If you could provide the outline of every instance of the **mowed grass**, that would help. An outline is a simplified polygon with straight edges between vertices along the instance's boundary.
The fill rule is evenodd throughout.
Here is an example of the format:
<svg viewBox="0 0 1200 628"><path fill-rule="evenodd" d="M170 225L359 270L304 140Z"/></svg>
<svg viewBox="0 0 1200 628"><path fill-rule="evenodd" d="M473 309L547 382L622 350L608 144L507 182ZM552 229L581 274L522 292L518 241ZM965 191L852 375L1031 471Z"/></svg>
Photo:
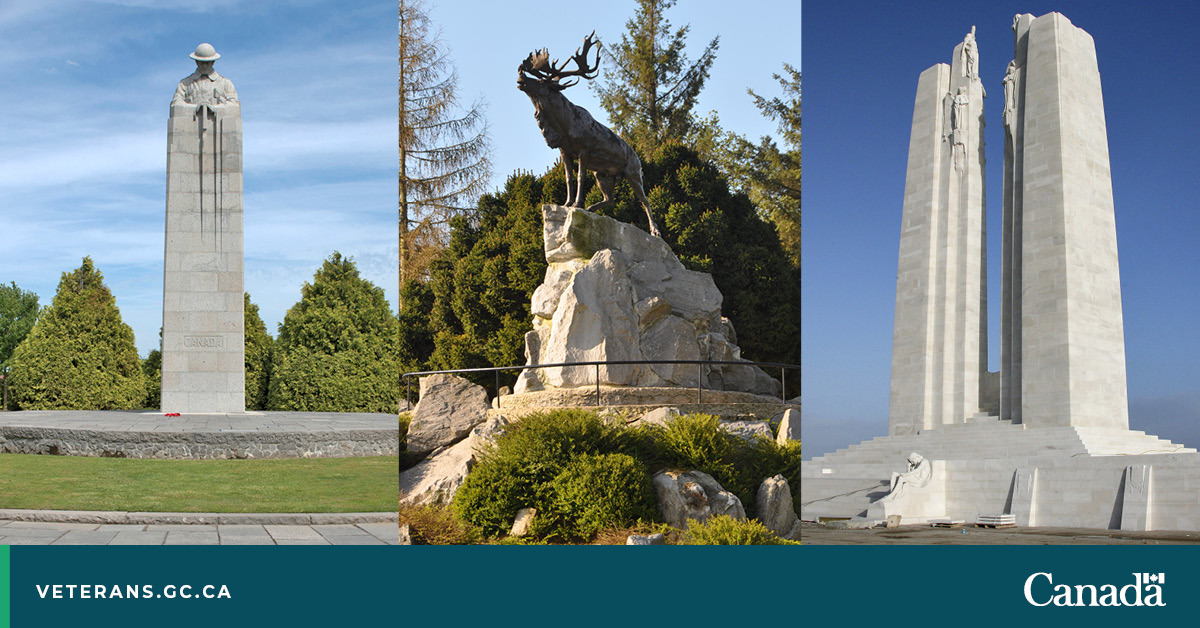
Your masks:
<svg viewBox="0 0 1200 628"><path fill-rule="evenodd" d="M395 511L398 492L398 458L394 456L351 458L256 460L185 460L123 459L19 454L0 454L0 508L30 509L177 512L376 512Z"/></svg>

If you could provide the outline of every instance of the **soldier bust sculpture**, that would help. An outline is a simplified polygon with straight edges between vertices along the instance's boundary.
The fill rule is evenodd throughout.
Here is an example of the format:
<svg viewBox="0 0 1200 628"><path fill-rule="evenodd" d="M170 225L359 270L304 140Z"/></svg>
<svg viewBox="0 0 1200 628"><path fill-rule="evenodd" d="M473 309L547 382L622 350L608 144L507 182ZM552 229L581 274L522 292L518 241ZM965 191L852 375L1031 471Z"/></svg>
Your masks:
<svg viewBox="0 0 1200 628"><path fill-rule="evenodd" d="M197 68L194 73L180 81L172 101L172 106L182 104L214 106L238 101L236 91L232 82L215 71L214 67L215 61L221 57L210 43L202 43L189 56L196 61Z"/></svg>

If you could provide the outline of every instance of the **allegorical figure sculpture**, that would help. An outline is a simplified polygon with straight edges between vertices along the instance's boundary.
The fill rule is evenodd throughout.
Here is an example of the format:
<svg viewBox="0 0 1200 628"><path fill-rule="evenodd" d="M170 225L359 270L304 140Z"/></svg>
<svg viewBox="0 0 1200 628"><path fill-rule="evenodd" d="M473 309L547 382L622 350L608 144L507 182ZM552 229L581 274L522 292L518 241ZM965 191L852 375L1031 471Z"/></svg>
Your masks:
<svg viewBox="0 0 1200 628"><path fill-rule="evenodd" d="M962 53L964 57L963 70L968 78L979 78L979 59L978 48L975 35L975 26L973 25L970 31L964 39Z"/></svg>
<svg viewBox="0 0 1200 628"><path fill-rule="evenodd" d="M882 502L892 501L903 495L907 486L918 488L926 487L932 476L932 468L930 462L918 453L914 452L907 457L908 469L905 473L892 472L890 479L890 492L878 501Z"/></svg>
<svg viewBox="0 0 1200 628"><path fill-rule="evenodd" d="M1003 80L1004 90L1004 97L1003 124L1007 134L1010 138L1013 133L1013 125L1015 118L1017 105L1016 100L1016 88L1018 68L1015 60L1011 60L1007 67L1005 76Z"/></svg>
<svg viewBox="0 0 1200 628"><path fill-rule="evenodd" d="M190 56L196 63L196 71L179 82L171 102L168 132L162 356L162 410L169 412L244 412L244 315L242 179L242 137L240 105L233 83L212 69L219 56L211 44L201 43Z"/></svg>
<svg viewBox="0 0 1200 628"><path fill-rule="evenodd" d="M635 151L613 131L596 121L585 109L570 102L561 92L579 81L563 83L562 79L570 77L596 78L599 65L599 49L594 64L589 65L587 57L590 48L595 44L593 32L570 60L575 62L576 69L564 72L566 63L551 62L546 48L531 54L519 67L518 88L529 96L535 107L535 117L548 146L561 151L566 178L567 194L566 206L584 208L584 177L586 171L593 170L604 200L585 209L593 210L612 204L614 187L619 176L628 180L635 195L646 211L651 235L660 236L643 188L641 163ZM573 180L572 169L577 167L577 173Z"/></svg>

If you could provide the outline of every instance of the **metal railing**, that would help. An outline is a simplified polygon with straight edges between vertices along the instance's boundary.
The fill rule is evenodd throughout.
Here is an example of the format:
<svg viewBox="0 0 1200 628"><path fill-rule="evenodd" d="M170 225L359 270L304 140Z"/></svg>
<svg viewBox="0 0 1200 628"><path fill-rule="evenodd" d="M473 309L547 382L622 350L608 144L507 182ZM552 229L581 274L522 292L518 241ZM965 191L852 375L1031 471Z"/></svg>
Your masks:
<svg viewBox="0 0 1200 628"><path fill-rule="evenodd" d="M595 404L598 408L601 404L600 375L599 368L603 366L624 365L677 365L684 364L697 366L697 378L696 382L697 404L703 404L703 366L708 365L730 365L735 366L780 368L780 400L786 404L786 374L788 370L801 370L799 365L780 363L740 361L694 360L623 360L621 361L592 361L499 367L493 367L409 372L402 375L405 382L405 400L411 405L411 378L440 374L481 373L493 372L495 376L496 406L500 407L500 373L507 371L523 372L532 369L591 366L595 368Z"/></svg>

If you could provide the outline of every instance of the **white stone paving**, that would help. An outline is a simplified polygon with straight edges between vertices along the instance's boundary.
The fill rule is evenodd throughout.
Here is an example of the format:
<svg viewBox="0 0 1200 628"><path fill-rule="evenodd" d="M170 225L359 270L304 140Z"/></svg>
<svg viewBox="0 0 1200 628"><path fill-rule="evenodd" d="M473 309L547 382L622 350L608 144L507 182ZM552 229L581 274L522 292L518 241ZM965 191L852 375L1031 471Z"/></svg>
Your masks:
<svg viewBox="0 0 1200 628"><path fill-rule="evenodd" d="M396 522L382 523L294 525L258 525L236 524L221 525L135 524L101 524L34 522L6 520L0 519L0 545L260 545L313 544L362 545L397 545L399 541L399 526Z"/></svg>

